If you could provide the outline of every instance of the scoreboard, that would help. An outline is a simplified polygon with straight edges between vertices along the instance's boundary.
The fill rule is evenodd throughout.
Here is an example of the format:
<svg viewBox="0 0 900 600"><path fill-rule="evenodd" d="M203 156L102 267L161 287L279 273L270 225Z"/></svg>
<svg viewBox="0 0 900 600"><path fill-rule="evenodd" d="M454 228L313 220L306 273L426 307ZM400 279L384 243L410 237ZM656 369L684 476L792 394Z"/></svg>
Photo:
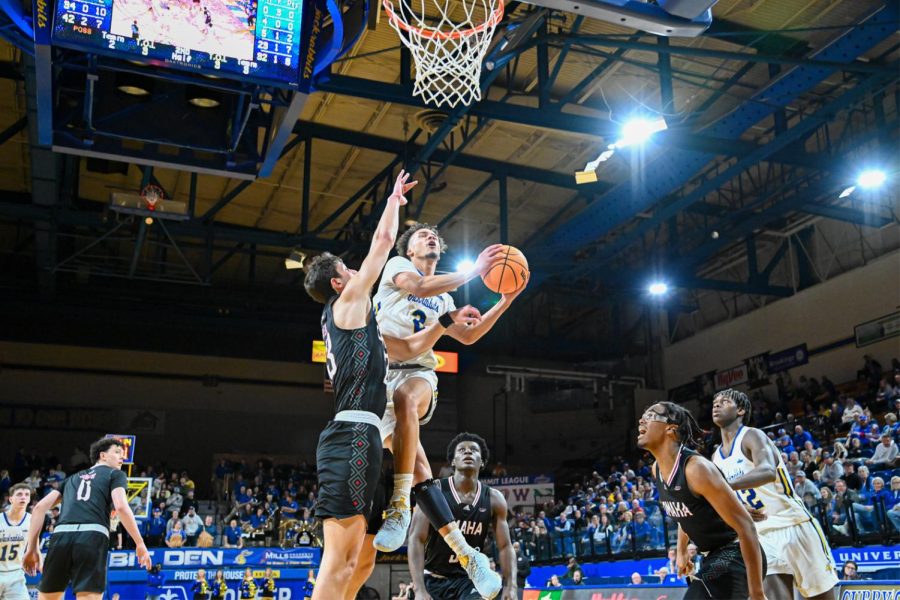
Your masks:
<svg viewBox="0 0 900 600"><path fill-rule="evenodd" d="M52 32L52 45L104 54L203 73L293 87L299 86L303 69L301 57L305 23L304 8L308 0L57 0Z"/></svg>

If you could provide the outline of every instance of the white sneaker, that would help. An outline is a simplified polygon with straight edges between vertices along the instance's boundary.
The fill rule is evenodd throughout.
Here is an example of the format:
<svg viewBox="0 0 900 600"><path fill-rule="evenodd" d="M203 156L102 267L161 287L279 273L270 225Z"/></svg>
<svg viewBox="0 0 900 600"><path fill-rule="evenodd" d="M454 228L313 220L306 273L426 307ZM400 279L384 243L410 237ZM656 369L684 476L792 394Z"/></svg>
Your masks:
<svg viewBox="0 0 900 600"><path fill-rule="evenodd" d="M384 521L381 527L375 536L373 543L374 547L379 551L384 552L393 552L402 546L406 540L407 536L407 532L411 519L411 511L409 507L404 505L391 505L384 511Z"/></svg>
<svg viewBox="0 0 900 600"><path fill-rule="evenodd" d="M491 569L488 557L478 551L476 553L468 557L468 561L465 567L466 572L480 595L489 600L495 598L500 592L502 588L502 577Z"/></svg>

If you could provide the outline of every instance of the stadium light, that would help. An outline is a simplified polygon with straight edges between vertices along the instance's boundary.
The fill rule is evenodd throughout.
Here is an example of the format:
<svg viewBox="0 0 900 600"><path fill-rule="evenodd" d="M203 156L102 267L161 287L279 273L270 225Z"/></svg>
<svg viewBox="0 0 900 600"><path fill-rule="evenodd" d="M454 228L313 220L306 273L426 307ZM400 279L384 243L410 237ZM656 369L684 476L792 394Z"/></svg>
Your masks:
<svg viewBox="0 0 900 600"><path fill-rule="evenodd" d="M635 145L640 145L644 143L657 132L667 129L667 124L662 117L655 119L639 118L635 118L628 121L622 126L621 137L614 145L619 148Z"/></svg>
<svg viewBox="0 0 900 600"><path fill-rule="evenodd" d="M661 296L666 294L669 289L667 284L662 282L653 282L648 288L649 293L654 296Z"/></svg>
<svg viewBox="0 0 900 600"><path fill-rule="evenodd" d="M858 186L864 189L872 189L880 187L885 183L887 176L885 172L879 169L868 169L859 174L857 181Z"/></svg>
<svg viewBox="0 0 900 600"><path fill-rule="evenodd" d="M456 265L455 271L458 273L467 273L473 271L475 268L475 262L469 259L464 259L459 261Z"/></svg>

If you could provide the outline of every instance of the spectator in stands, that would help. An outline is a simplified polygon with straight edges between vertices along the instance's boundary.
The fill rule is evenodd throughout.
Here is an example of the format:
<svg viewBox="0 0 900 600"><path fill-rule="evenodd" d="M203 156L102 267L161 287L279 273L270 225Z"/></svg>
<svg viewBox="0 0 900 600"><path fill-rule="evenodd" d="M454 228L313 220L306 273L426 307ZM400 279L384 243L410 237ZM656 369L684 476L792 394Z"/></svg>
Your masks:
<svg viewBox="0 0 900 600"><path fill-rule="evenodd" d="M626 510L622 515L613 538L613 551L616 553L631 551L633 515L632 512Z"/></svg>
<svg viewBox="0 0 900 600"><path fill-rule="evenodd" d="M835 459L830 452L825 451L823 454L823 463L821 467L821 480L824 485L833 485L835 481L843 475L843 465L840 461Z"/></svg>
<svg viewBox="0 0 900 600"><path fill-rule="evenodd" d="M642 575L638 572L633 572L631 576L631 581L630 586L637 586L643 584Z"/></svg>
<svg viewBox="0 0 900 600"><path fill-rule="evenodd" d="M790 453L788 459L785 463L786 468L790 477L795 477L797 473L803 470L803 465L799 458L799 453L795 451Z"/></svg>
<svg viewBox="0 0 900 600"><path fill-rule="evenodd" d="M897 415L894 413L888 413L884 415L885 424L882 428L882 434L886 433L895 439L900 438L900 428L898 425Z"/></svg>
<svg viewBox="0 0 900 600"><path fill-rule="evenodd" d="M547 582L546 587L557 588L561 588L562 584L559 579L559 577L554 573Z"/></svg>
<svg viewBox="0 0 900 600"><path fill-rule="evenodd" d="M700 567L704 556L700 554L696 545L692 543L688 543L688 557L690 561L694 563L695 567L694 572L699 572Z"/></svg>
<svg viewBox="0 0 900 600"><path fill-rule="evenodd" d="M585 585L583 574L581 570L578 570L573 573L571 583L570 585L577 586L581 586Z"/></svg>
<svg viewBox="0 0 900 600"><path fill-rule="evenodd" d="M856 465L848 460L843 463L844 473L842 480L845 482L847 487L853 490L857 490L860 488L861 482L858 475L855 471Z"/></svg>
<svg viewBox="0 0 900 600"><path fill-rule="evenodd" d="M591 532L589 528L589 533L593 546L593 552L597 554L603 554L609 552L611 547L612 536L614 531L610 518L609 513L605 511L605 505L603 505L604 510L601 514L594 517L598 522Z"/></svg>
<svg viewBox="0 0 900 600"><path fill-rule="evenodd" d="M198 508L198 503L195 497L195 493L193 489L188 489L184 495L183 503L180 510L183 514L187 514L191 508Z"/></svg>
<svg viewBox="0 0 900 600"><path fill-rule="evenodd" d="M796 425L794 429L795 433L792 437L792 443L795 448L804 448L806 441L812 442L814 447L817 446L813 437L809 432L805 431L802 425Z"/></svg>
<svg viewBox="0 0 900 600"><path fill-rule="evenodd" d="M167 522L163 516L159 507L154 507L150 518L144 521L143 526L143 534L148 547L158 547L162 546L167 532Z"/></svg>
<svg viewBox="0 0 900 600"><path fill-rule="evenodd" d="M527 578L531 571L530 562L529 558L524 551L520 542L514 542L513 547L516 557L516 567L517 584L519 589L523 589L527 587L526 582Z"/></svg>
<svg viewBox="0 0 900 600"><path fill-rule="evenodd" d="M565 512L562 512L557 519L555 525L556 547L556 551L559 555L570 554L574 554L574 524L572 520L568 519Z"/></svg>
<svg viewBox="0 0 900 600"><path fill-rule="evenodd" d="M895 475L891 479L890 500L885 502L885 509L887 512L887 517L897 532L900 533L900 476Z"/></svg>
<svg viewBox="0 0 900 600"><path fill-rule="evenodd" d="M842 568L842 575L841 579L851 581L860 579L858 572L858 564L854 561L850 560L845 562Z"/></svg>
<svg viewBox="0 0 900 600"><path fill-rule="evenodd" d="M860 438L854 437L849 440L849 446L847 455L848 461L861 462L871 455L871 450L866 449L863 445L863 443Z"/></svg>
<svg viewBox="0 0 900 600"><path fill-rule="evenodd" d="M812 479L813 473L818 470L818 465L814 457L808 450L805 450L800 453L801 463L801 469L806 475L808 479Z"/></svg>
<svg viewBox="0 0 900 600"><path fill-rule="evenodd" d="M884 481L879 477L870 478L868 474L867 468L863 466L859 468L859 473L861 484L858 494L858 501L853 503L852 506L858 529L862 533L873 531L877 526L876 515L874 514L875 504L875 500L878 496L879 492L883 489Z"/></svg>
<svg viewBox="0 0 900 600"><path fill-rule="evenodd" d="M888 432L881 434L881 442L876 448L871 458L865 460L865 464L870 466L871 470L885 470L893 468L897 463L898 455L900 451Z"/></svg>
<svg viewBox="0 0 900 600"><path fill-rule="evenodd" d="M841 418L842 426L847 427L856 424L859 416L863 415L863 409L851 396L846 399L845 407Z"/></svg>
<svg viewBox="0 0 900 600"><path fill-rule="evenodd" d="M166 500L167 505L173 510L177 510L181 513L184 500L183 494L179 493L177 489L172 488Z"/></svg>
<svg viewBox="0 0 900 600"><path fill-rule="evenodd" d="M197 545L200 547L215 547L218 534L218 529L211 515L206 515L203 525L198 537Z"/></svg>
<svg viewBox="0 0 900 600"><path fill-rule="evenodd" d="M835 500L834 495L830 487L824 486L820 489L821 497L815 511L816 516L820 517L820 521L828 523L832 523L835 510Z"/></svg>
<svg viewBox="0 0 900 600"><path fill-rule="evenodd" d="M165 542L168 547L173 548L177 548L181 547L185 544L186 538L183 528L182 522L180 520L175 522L173 528L167 534Z"/></svg>
<svg viewBox="0 0 900 600"><path fill-rule="evenodd" d="M176 523L181 523L181 521L178 510L171 510L171 518L167 521L166 530L167 535L173 530Z"/></svg>
<svg viewBox="0 0 900 600"><path fill-rule="evenodd" d="M190 546L196 546L198 536L202 530L203 525L203 521L196 513L195 507L191 506L182 520L182 525L186 538L185 545Z"/></svg>
<svg viewBox="0 0 900 600"><path fill-rule="evenodd" d="M857 473L860 481L860 485L858 491L861 495L867 493L872 493L873 489L869 468L862 464L857 470Z"/></svg>
<svg viewBox="0 0 900 600"><path fill-rule="evenodd" d="M655 542L655 533L653 529L647 521L645 512L639 509L638 511L634 512L633 533L636 550L640 552L652 550Z"/></svg>
<svg viewBox="0 0 900 600"><path fill-rule="evenodd" d="M821 492L815 484L806 477L806 473L801 470L796 474L794 481L795 492L802 498L808 493L817 501L821 496Z"/></svg>
<svg viewBox="0 0 900 600"><path fill-rule="evenodd" d="M223 532L222 545L226 548L242 548L243 544L242 531L236 519L232 518L229 523L229 526L225 528Z"/></svg>
<svg viewBox="0 0 900 600"><path fill-rule="evenodd" d="M162 565L155 562L148 573L147 586L145 596L145 600L159 600L163 591L162 589L165 582L165 575L162 571Z"/></svg>

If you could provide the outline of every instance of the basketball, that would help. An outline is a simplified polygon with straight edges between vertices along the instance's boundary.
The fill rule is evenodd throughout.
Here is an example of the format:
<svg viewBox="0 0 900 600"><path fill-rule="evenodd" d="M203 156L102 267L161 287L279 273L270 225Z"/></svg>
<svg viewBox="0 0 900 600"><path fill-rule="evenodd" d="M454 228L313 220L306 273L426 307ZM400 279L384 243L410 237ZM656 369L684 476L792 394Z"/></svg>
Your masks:
<svg viewBox="0 0 900 600"><path fill-rule="evenodd" d="M527 281L529 274L529 269L527 260L522 252L516 248L508 245L504 247L504 251L491 265L482 278L486 286L495 293L506 294L514 292L522 287Z"/></svg>

